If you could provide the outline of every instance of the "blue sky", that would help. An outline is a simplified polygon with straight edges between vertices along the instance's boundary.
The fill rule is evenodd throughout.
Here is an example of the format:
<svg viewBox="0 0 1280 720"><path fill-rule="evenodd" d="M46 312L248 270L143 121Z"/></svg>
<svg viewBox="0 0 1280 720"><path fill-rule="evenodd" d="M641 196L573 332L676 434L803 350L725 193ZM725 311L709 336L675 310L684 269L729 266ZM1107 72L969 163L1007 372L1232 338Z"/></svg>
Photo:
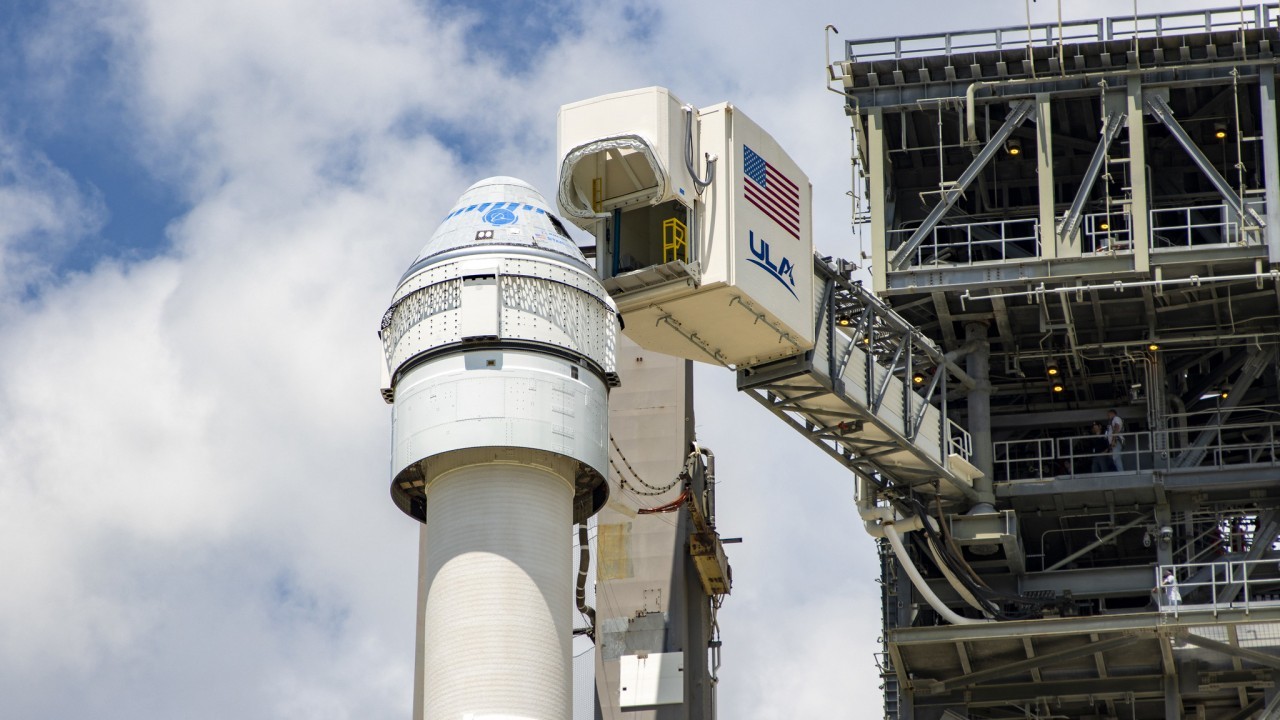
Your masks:
<svg viewBox="0 0 1280 720"><path fill-rule="evenodd" d="M555 116L559 104L655 83L700 106L731 100L772 133L811 176L819 248L856 258L848 226L848 119L822 83L821 27L832 22L849 38L973 26L969 5L930 0L911 3L631 2L502 3L276 0L72 0L50 4L18 0L0 7L0 573L0 700L5 718L406 718L410 708L416 529L387 498L389 414L378 395L377 324L398 278L457 196L476 179L497 174L523 177L549 195L555 179ZM736 589L719 617L725 641L720 690L722 718L865 717L859 699L879 698L873 663L880 614L874 548L854 516L852 478L734 390L731 373L698 370L698 433L719 459L721 529L746 541L732 548ZM984 2L1003 25L1023 22L1025 2ZM1067 2L1067 17L1095 16L1105 2ZM1056 9L1043 1L1032 7L1037 23L1052 20Z"/></svg>

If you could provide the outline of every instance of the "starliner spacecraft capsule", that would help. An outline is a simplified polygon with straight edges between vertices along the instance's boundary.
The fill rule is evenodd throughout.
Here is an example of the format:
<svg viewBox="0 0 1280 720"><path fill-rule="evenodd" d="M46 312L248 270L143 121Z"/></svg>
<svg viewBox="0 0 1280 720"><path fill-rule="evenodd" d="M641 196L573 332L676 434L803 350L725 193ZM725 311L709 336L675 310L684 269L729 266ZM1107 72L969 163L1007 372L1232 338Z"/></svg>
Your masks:
<svg viewBox="0 0 1280 720"><path fill-rule="evenodd" d="M423 711L428 720L563 720L571 716L571 645L574 584L570 541L572 524L585 522L607 501L607 394L615 381L616 308L590 266L541 195L527 183L507 176L478 181L463 194L401 279L379 328L385 360L382 396L393 405L392 498L403 511L426 525Z"/></svg>

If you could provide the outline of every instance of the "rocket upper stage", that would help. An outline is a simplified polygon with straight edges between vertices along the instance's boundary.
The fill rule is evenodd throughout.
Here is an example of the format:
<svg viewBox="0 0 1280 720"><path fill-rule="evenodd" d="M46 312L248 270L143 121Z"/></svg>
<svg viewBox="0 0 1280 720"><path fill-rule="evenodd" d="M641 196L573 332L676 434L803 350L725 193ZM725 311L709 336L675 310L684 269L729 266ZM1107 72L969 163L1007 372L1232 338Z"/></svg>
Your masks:
<svg viewBox="0 0 1280 720"><path fill-rule="evenodd" d="M506 462L526 462L528 457L575 460L574 519L584 520L601 507L607 497L607 392L616 381L614 362L618 327L617 310L587 261L539 192L515 178L495 177L477 182L462 195L402 278L379 328L385 359L382 395L393 406L393 498L405 513L425 522L428 484L441 473L477 462L477 457L504 457Z"/></svg>

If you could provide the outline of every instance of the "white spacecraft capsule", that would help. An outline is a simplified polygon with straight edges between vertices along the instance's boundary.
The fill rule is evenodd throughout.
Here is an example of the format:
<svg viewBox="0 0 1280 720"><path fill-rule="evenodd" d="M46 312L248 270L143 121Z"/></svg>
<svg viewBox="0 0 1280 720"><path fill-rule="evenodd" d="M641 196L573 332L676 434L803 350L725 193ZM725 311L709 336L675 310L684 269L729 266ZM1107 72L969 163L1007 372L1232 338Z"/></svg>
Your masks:
<svg viewBox="0 0 1280 720"><path fill-rule="evenodd" d="M430 720L562 720L571 716L571 652L573 597L570 527L597 512L607 500L607 393L614 383L617 310L590 266L541 195L527 183L507 176L478 181L464 193L402 278L379 329L385 356L383 397L393 405L392 498L401 509L427 526L423 710Z"/></svg>

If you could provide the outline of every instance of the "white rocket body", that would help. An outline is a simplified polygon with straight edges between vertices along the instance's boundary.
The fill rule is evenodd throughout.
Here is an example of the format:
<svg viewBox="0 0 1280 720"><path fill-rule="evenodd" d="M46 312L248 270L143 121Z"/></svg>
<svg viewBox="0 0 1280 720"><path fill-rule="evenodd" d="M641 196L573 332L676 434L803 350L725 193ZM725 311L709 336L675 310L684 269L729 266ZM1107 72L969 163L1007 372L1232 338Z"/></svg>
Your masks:
<svg viewBox="0 0 1280 720"><path fill-rule="evenodd" d="M425 635L423 709L426 720L563 720L571 716L571 655L573 576L570 549L571 527L598 511L607 498L607 393L614 380L617 311L589 265L536 189L514 178L489 178L468 189L402 278L380 330L386 361L383 395L393 406L392 497L401 509L427 525Z"/></svg>

